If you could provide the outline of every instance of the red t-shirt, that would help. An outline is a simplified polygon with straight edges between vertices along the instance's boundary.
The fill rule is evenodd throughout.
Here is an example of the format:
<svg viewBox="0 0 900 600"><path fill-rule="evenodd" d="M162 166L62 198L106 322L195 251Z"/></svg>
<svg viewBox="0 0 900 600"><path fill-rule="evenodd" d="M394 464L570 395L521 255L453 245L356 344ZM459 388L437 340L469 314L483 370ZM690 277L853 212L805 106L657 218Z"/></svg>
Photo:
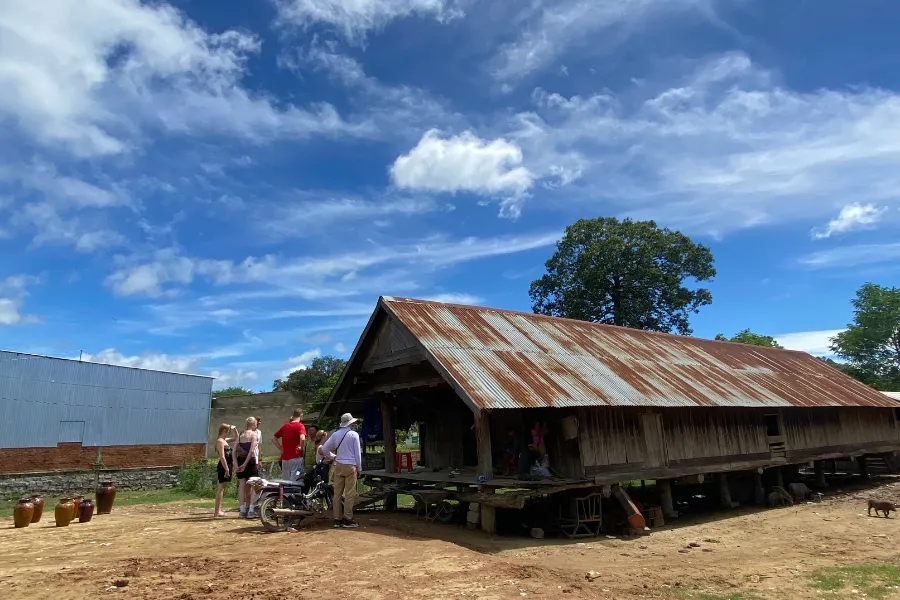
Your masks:
<svg viewBox="0 0 900 600"><path fill-rule="evenodd" d="M301 435L306 436L306 429L302 422L295 422L291 421L283 425L273 436L282 440L282 451L280 460L285 461L300 458L303 453L301 445Z"/></svg>

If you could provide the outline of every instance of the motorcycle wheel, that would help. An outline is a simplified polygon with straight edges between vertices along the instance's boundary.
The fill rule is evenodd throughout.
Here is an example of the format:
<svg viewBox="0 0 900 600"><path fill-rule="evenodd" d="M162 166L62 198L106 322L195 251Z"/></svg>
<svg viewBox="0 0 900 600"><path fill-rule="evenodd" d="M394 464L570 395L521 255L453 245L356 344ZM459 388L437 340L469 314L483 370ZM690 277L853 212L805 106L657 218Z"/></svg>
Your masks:
<svg viewBox="0 0 900 600"><path fill-rule="evenodd" d="M259 511L260 519L265 529L270 532L279 532L286 531L289 525L288 518L279 516L274 513L274 509L281 508L281 500L276 496L272 496L265 499L259 507Z"/></svg>

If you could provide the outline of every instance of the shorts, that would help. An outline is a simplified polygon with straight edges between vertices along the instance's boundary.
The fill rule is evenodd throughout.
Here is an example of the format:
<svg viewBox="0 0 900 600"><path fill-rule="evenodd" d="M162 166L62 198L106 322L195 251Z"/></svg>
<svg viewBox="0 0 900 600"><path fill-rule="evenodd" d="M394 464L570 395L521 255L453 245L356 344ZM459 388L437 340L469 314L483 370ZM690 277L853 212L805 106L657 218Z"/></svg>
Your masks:
<svg viewBox="0 0 900 600"><path fill-rule="evenodd" d="M232 474L230 470L227 476L225 474L225 469L220 460L217 464L218 483L225 483L230 482L232 478Z"/></svg>
<svg viewBox="0 0 900 600"><path fill-rule="evenodd" d="M238 480L247 479L258 476L258 469L257 465L255 461L251 459L243 470L237 472L237 476Z"/></svg>

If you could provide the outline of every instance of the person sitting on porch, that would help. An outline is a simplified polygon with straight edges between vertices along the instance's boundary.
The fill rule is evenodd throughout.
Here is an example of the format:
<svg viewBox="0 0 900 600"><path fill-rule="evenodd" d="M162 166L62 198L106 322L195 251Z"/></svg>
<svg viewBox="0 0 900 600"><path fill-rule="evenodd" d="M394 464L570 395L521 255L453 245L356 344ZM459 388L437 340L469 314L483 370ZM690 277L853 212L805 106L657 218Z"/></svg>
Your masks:
<svg viewBox="0 0 900 600"><path fill-rule="evenodd" d="M504 474L508 476L517 472L518 468L518 462L521 451L519 440L514 429L510 427L507 430L507 438L503 456L501 462Z"/></svg>
<svg viewBox="0 0 900 600"><path fill-rule="evenodd" d="M532 444L534 446L534 450L538 453L540 459L542 457L546 454L545 437L549 433L549 429L546 424L546 423L536 422L534 426L531 430Z"/></svg>

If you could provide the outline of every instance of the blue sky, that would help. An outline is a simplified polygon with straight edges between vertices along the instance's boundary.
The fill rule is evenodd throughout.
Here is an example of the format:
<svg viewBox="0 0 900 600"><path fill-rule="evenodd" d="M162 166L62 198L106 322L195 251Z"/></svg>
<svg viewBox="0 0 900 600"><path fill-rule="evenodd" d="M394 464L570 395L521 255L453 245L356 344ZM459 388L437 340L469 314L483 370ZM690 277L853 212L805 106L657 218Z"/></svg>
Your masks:
<svg viewBox="0 0 900 600"><path fill-rule="evenodd" d="M851 5L834 0L550 0L276 0L141 2L134 0L41 1L0 6L0 348L131 365L216 375L218 388L234 384L268 390L273 379L321 354L348 355L379 295L409 296L529 310L527 291L566 225L583 216L652 218L710 246L717 261L712 303L691 321L696 335L708 337L749 327L791 347L824 354L830 337L852 318L849 300L864 281L896 286L900 217L900 4L883 0Z"/></svg>

